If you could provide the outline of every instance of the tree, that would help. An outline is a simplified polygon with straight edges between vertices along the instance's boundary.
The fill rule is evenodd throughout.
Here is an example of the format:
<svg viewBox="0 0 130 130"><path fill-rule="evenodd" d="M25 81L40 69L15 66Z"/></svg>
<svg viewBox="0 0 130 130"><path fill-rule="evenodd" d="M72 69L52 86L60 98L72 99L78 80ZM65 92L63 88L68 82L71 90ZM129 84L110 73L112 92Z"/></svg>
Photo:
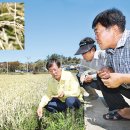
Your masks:
<svg viewBox="0 0 130 130"><path fill-rule="evenodd" d="M60 59L61 57L61 55L57 54L53 53L55 54L53 54L50 56L48 55L46 59L47 59L47 60L52 58L56 59Z"/></svg>
<svg viewBox="0 0 130 130"><path fill-rule="evenodd" d="M34 65L34 71L33 69L34 73L37 72L46 71L45 67L46 63L47 62L43 60L39 60L35 62Z"/></svg>
<svg viewBox="0 0 130 130"><path fill-rule="evenodd" d="M46 59L49 60L47 59L54 58L59 59L61 61L62 65L71 64L79 64L80 63L80 59L79 59L75 57L73 58L69 56L70 57L66 57L62 55L56 54L55 53L50 56L48 55Z"/></svg>
<svg viewBox="0 0 130 130"><path fill-rule="evenodd" d="M8 64L10 73L11 72L16 72L14 71L19 69L19 67L20 63L17 61L13 62L9 62Z"/></svg>

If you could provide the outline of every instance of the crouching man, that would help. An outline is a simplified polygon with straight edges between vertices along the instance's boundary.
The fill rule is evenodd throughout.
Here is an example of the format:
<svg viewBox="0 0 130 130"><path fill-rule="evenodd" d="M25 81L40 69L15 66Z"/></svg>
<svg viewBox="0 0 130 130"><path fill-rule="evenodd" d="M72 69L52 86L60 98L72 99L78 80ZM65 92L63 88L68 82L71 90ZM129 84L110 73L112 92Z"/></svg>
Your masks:
<svg viewBox="0 0 130 130"><path fill-rule="evenodd" d="M91 38L91 37L87 37L83 39L82 39L79 44L79 48L75 54L75 55L79 55L81 54L83 58L81 61L79 69L79 73L77 75L78 81L79 79L80 86L84 88L88 93L89 95L85 100L89 101L92 100L96 100L98 97L98 95L95 90L96 89L100 90L99 86L98 85L97 77L97 73L96 71L103 66L103 62L105 64L106 57L105 56L105 51L101 50L97 50L96 52L96 45L93 43L95 43L94 39Z"/></svg>
<svg viewBox="0 0 130 130"><path fill-rule="evenodd" d="M42 117L43 109L43 107L47 109L48 111L53 112L60 112L64 111L68 108L73 108L78 109L80 107L81 103L79 99L81 99L82 95L80 91L80 89L79 84L77 80L71 73L72 72L65 71L61 69L61 63L56 59L49 59L46 65L47 70L48 70L51 75L51 77L48 81L47 85L47 89L45 94L42 98L38 108L37 111L38 116L41 117Z"/></svg>

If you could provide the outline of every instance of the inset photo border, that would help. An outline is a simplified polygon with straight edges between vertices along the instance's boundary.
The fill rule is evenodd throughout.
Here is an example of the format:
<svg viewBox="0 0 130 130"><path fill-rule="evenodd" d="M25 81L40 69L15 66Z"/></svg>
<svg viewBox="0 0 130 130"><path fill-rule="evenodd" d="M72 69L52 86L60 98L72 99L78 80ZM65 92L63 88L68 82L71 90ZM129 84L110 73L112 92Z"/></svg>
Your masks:
<svg viewBox="0 0 130 130"><path fill-rule="evenodd" d="M0 5L0 50L22 50L25 48L24 41L25 43L24 32L25 19L24 16L24 3L12 2L1 2Z"/></svg>

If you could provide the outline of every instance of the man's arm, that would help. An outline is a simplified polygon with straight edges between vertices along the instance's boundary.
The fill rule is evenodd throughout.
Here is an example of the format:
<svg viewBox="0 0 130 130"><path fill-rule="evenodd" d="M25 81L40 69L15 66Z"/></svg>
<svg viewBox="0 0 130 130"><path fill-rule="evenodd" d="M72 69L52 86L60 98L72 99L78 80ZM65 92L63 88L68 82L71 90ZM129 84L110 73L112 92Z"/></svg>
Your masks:
<svg viewBox="0 0 130 130"><path fill-rule="evenodd" d="M37 111L38 116L41 117L42 117L43 109L44 106L48 104L48 103L51 99L52 98L51 95L51 87L50 89L49 85L47 85L47 89L44 96L42 98L40 103L39 104Z"/></svg>
<svg viewBox="0 0 130 130"><path fill-rule="evenodd" d="M89 83L87 82L92 82L92 80L96 80L97 79L97 75L95 71L94 73L92 70L89 70L85 71L85 72L81 74L80 78L80 82L83 83L84 82Z"/></svg>
<svg viewBox="0 0 130 130"><path fill-rule="evenodd" d="M130 84L130 74L126 74L116 73L110 73L109 76L110 74L110 78L106 79L102 79L102 80L104 84L105 85L109 88L116 88L125 83L128 84Z"/></svg>
<svg viewBox="0 0 130 130"><path fill-rule="evenodd" d="M121 77L124 83L129 84L130 84L130 74L122 74L122 77Z"/></svg>
<svg viewBox="0 0 130 130"><path fill-rule="evenodd" d="M77 78L76 78L71 74L69 78L71 79L69 80L68 84L65 85L68 85L64 87L66 87L64 91L64 96L67 97L71 96L78 97L80 94L81 93L80 90L79 82L78 82Z"/></svg>
<svg viewBox="0 0 130 130"><path fill-rule="evenodd" d="M44 106L47 105L47 104L50 100L46 94L45 96L43 96L37 110L37 113L39 117L42 117L43 109Z"/></svg>

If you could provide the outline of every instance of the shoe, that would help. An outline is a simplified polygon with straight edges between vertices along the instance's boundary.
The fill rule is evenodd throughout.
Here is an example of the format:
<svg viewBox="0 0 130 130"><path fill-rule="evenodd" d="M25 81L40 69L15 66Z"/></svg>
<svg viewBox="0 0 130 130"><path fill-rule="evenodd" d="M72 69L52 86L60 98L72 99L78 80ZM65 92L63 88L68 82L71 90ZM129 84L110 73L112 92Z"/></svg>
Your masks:
<svg viewBox="0 0 130 130"><path fill-rule="evenodd" d="M103 118L106 120L113 120L111 121L124 120L122 121L126 120L126 121L130 120L130 119L127 119L121 116L118 112L119 111L116 111L112 113L110 112L108 113L103 115Z"/></svg>
<svg viewBox="0 0 130 130"><path fill-rule="evenodd" d="M99 96L97 94L95 95L89 95L88 97L84 96L83 97L84 100L86 101L97 100Z"/></svg>

